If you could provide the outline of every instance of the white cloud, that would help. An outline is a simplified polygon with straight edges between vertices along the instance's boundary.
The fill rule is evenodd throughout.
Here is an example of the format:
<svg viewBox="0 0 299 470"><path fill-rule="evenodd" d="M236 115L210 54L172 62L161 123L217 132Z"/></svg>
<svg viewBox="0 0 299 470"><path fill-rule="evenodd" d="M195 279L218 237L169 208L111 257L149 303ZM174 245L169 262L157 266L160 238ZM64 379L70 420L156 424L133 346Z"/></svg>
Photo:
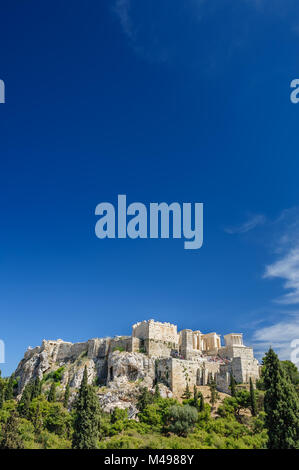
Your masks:
<svg viewBox="0 0 299 470"><path fill-rule="evenodd" d="M240 234L245 233L256 228L256 227L265 223L266 219L263 215L259 214L257 214L252 217L242 224L238 226L225 228L225 232L229 233L230 234Z"/></svg>
<svg viewBox="0 0 299 470"><path fill-rule="evenodd" d="M117 0L115 4L114 10L117 15L119 19L124 32L128 37L132 39L134 35L132 22L130 13L131 5L131 0Z"/></svg>
<svg viewBox="0 0 299 470"><path fill-rule="evenodd" d="M285 280L283 287L291 292L288 292L276 300L277 302L285 304L295 304L299 303L299 243L298 246L292 249L286 254L277 261L267 266L265 271L264 278L280 278Z"/></svg>
<svg viewBox="0 0 299 470"><path fill-rule="evenodd" d="M198 70L208 74L216 72L215 67L221 69L230 62L235 53L238 54L243 47L247 48L251 42L256 40L252 32L255 26L256 17L266 19L270 16L280 23L282 18L287 25L299 24L298 14L294 14L295 8L291 4L299 0L244 0L237 2L233 0L183 0L176 0L143 2L139 0L111 0L110 7L113 12L118 18L121 27L129 42L130 46L136 55L151 63L169 63ZM232 11L236 10L236 2L239 13L239 21L232 24L233 18ZM205 22L205 36L200 35L202 22ZM219 22L220 26L215 37L215 20Z"/></svg>
<svg viewBox="0 0 299 470"><path fill-rule="evenodd" d="M299 357L294 359L294 347L291 346L292 341L296 340L299 346L299 310L290 307L299 303L299 208L295 207L283 211L275 220L266 222L262 235L267 247L271 247L272 254L277 258L265 267L265 271L263 275L263 279L281 279L283 282L283 288L287 291L282 295L275 299L276 304L283 304L287 306L283 309L273 310L273 306L268 308L266 313L262 311L258 318L273 324L265 326L256 322L254 326L255 331L252 337L252 345L258 357L262 357L270 346L276 351L281 359L293 360L297 365L299 361Z"/></svg>
<svg viewBox="0 0 299 470"><path fill-rule="evenodd" d="M279 217L273 222L269 226L270 231L274 234L273 252L280 257L265 267L265 271L263 277L269 279L280 279L284 280L283 287L288 291L275 301L279 303L290 305L299 303L299 207L294 207L283 211Z"/></svg>
<svg viewBox="0 0 299 470"><path fill-rule="evenodd" d="M263 356L270 346L275 350L281 360L292 360L298 364L299 358L296 362L291 354L294 352L294 347L291 346L292 341L297 339L299 345L299 314L297 314L285 321L282 321L267 327L256 330L253 336L253 347L258 356Z"/></svg>

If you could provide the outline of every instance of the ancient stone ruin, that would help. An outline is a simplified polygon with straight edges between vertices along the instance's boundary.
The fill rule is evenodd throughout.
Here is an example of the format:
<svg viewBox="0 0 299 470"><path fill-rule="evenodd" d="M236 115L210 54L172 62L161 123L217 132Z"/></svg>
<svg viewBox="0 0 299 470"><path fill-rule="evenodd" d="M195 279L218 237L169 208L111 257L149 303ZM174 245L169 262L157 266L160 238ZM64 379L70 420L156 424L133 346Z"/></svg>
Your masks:
<svg viewBox="0 0 299 470"><path fill-rule="evenodd" d="M188 384L190 388L207 385L210 379L215 380L219 391L229 393L230 376L233 375L237 383L248 384L250 377L255 382L259 375L259 365L253 354L253 349L244 345L242 334L231 333L224 336L225 345L221 346L221 337L216 333L202 333L198 330L185 329L178 332L176 325L149 320L133 324L132 336L117 336L113 338L95 338L82 343L65 342L60 339L55 341L43 341L41 346L27 350L15 373L19 380L19 392L21 393L26 383L37 376L41 379L51 372L61 368L62 378L59 386L63 389L68 382L73 389L79 388L82 379L84 367L87 367L89 382L98 386L100 400L105 410L110 410L117 406L123 408L133 408L133 395L141 385L152 389L157 382L166 396L180 397Z"/></svg>
<svg viewBox="0 0 299 470"><path fill-rule="evenodd" d="M229 392L230 374L232 374L238 383L249 383L250 376L254 382L259 376L259 367L258 362L254 357L252 348L244 346L242 334L228 334L224 336L225 346L221 346L220 336L216 332L204 334L198 330L194 331L187 329L177 332L177 326L169 323L162 323L148 320L133 325L132 340L132 351L143 349L149 357L159 358L156 363L157 379L166 385L176 394L180 394L188 382L190 387L197 385L207 385L210 379L215 380L219 391Z"/></svg>

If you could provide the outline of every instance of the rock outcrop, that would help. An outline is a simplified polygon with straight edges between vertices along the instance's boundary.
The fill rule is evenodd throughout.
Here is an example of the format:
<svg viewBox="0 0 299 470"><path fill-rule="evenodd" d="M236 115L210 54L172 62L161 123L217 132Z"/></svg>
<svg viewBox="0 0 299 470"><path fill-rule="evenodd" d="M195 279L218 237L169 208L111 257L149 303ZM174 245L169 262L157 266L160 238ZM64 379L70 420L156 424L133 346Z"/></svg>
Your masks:
<svg viewBox="0 0 299 470"><path fill-rule="evenodd" d="M128 410L128 417L134 418L137 412L136 403L137 397L140 392L141 387L153 388L155 377L155 360L142 353L121 351L117 350L111 352L105 345L105 341L97 342L91 340L85 343L74 344L61 341L63 340L51 341L44 340L41 346L33 349L28 349L16 370L15 375L19 380L19 396L26 385L37 377L41 380L44 379L44 387L47 387L47 377L59 370L60 376L58 391L62 394L68 382L71 389L71 397L75 398L75 391L80 387L85 365L87 369L88 383L97 385L100 404L105 412L112 412L115 407ZM170 390L166 393L161 385L161 394L172 396Z"/></svg>
<svg viewBox="0 0 299 470"><path fill-rule="evenodd" d="M72 400L82 380L84 368L87 368L88 382L97 386L100 403L105 411L111 411L116 407L128 409L129 416L134 417L136 413L136 398L142 387L152 388L158 382L162 395L180 397L188 384L189 388L206 386L211 379L215 380L218 390L229 394L230 378L232 374L237 382L248 384L251 378L254 382L259 376L259 365L253 354L253 350L243 344L243 337L241 333L231 333L224 336L225 346L221 346L221 338L216 332L204 334L197 330L184 329L178 332L176 325L149 320L137 323L133 327L131 336L116 336L112 338L96 338L80 343L71 343L60 340L52 341L43 341L41 346L27 350L15 373L19 380L19 395L27 383L36 377L43 379L44 387L49 386L51 378L59 382L58 393L62 394L67 382L71 386Z"/></svg>

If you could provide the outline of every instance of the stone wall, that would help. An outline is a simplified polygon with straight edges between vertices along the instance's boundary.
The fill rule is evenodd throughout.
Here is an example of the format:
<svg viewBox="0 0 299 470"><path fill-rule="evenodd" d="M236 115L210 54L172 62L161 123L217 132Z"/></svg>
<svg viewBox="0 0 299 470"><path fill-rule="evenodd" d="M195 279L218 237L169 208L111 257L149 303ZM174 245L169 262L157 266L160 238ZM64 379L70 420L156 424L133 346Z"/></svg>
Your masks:
<svg viewBox="0 0 299 470"><path fill-rule="evenodd" d="M158 383L161 383L167 386L172 390L173 386L172 377L172 358L161 358L155 360L155 378Z"/></svg>
<svg viewBox="0 0 299 470"><path fill-rule="evenodd" d="M138 338L144 340L149 337L149 322L147 321L141 321L143 322L139 322L133 325L132 330L132 337Z"/></svg>
<svg viewBox="0 0 299 470"><path fill-rule="evenodd" d="M160 341L164 343L171 343L177 345L179 340L179 336L177 332L177 326L172 324L168 323L157 322L153 320L145 321L133 325L132 336L138 338L142 340L146 340L151 339L156 341Z"/></svg>
<svg viewBox="0 0 299 470"><path fill-rule="evenodd" d="M243 346L237 346L233 345L235 346L227 346L223 347L218 350L218 355L223 358L229 360L233 359L235 357L241 357L245 359L250 359L254 358L253 351L253 349L249 347Z"/></svg>
<svg viewBox="0 0 299 470"><path fill-rule="evenodd" d="M181 397L183 393L186 388L187 382L191 391L196 384L197 386L197 379L199 371L203 365L194 361L190 361L177 359L172 359L172 378L171 376L172 384L172 390L175 396Z"/></svg>
<svg viewBox="0 0 299 470"><path fill-rule="evenodd" d="M127 352L131 352L132 350L132 337L128 336L117 336L113 338L112 338L110 342L110 352L112 352L116 350L122 350Z"/></svg>
<svg viewBox="0 0 299 470"><path fill-rule="evenodd" d="M236 334L226 335L226 346L218 348L220 344L220 337L215 333L202 334L199 330L195 331L188 329L182 330L178 335L176 325L149 320L138 323L133 326L132 336L117 336L113 338L94 338L84 342L74 344L60 340L52 341L43 341L41 346L27 350L15 373L20 376L19 393L23 390L24 385L37 376L41 379L45 373L55 370L59 367L64 366L66 374L62 381L71 380L74 387L79 385L85 364L88 368L89 379L97 381L98 385L108 385L113 382L115 377L120 378L122 371L129 382L136 376L139 380L148 380L149 385L155 379L159 382L169 387L177 397L181 397L188 383L191 391L194 385L199 386L208 384L209 379L215 379L219 390L229 392L230 376L231 372L238 383L248 383L250 377L255 381L259 376L259 367L258 362L254 357L252 348L242 345L242 334ZM142 372L138 373L137 367L141 367Z"/></svg>

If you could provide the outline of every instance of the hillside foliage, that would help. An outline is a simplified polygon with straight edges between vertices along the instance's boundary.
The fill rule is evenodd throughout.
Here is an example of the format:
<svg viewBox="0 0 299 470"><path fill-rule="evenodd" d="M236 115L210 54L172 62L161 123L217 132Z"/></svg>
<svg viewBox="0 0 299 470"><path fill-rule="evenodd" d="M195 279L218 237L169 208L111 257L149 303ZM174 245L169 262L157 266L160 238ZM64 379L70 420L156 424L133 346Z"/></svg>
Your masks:
<svg viewBox="0 0 299 470"><path fill-rule="evenodd" d="M298 392L299 374L297 368L288 361L280 361L271 348L263 360L262 375L256 390L250 381L250 388L237 384L231 379L232 396L227 395L216 410L215 405L217 394L215 383L210 383L210 404L196 388L192 392L187 386L181 400L161 397L158 385L153 392L141 387L137 402L138 412L137 420L128 418L126 410L116 409L110 414L101 411L97 394L98 387L87 384L87 372L85 368L80 389L76 393L76 397L71 400L71 391L69 383L64 391L60 385L63 368L45 376L41 381L37 378L25 386L21 397L17 397L18 377L0 378L0 449L64 449L68 448L131 449L250 449L273 448L299 448L299 409Z"/></svg>

